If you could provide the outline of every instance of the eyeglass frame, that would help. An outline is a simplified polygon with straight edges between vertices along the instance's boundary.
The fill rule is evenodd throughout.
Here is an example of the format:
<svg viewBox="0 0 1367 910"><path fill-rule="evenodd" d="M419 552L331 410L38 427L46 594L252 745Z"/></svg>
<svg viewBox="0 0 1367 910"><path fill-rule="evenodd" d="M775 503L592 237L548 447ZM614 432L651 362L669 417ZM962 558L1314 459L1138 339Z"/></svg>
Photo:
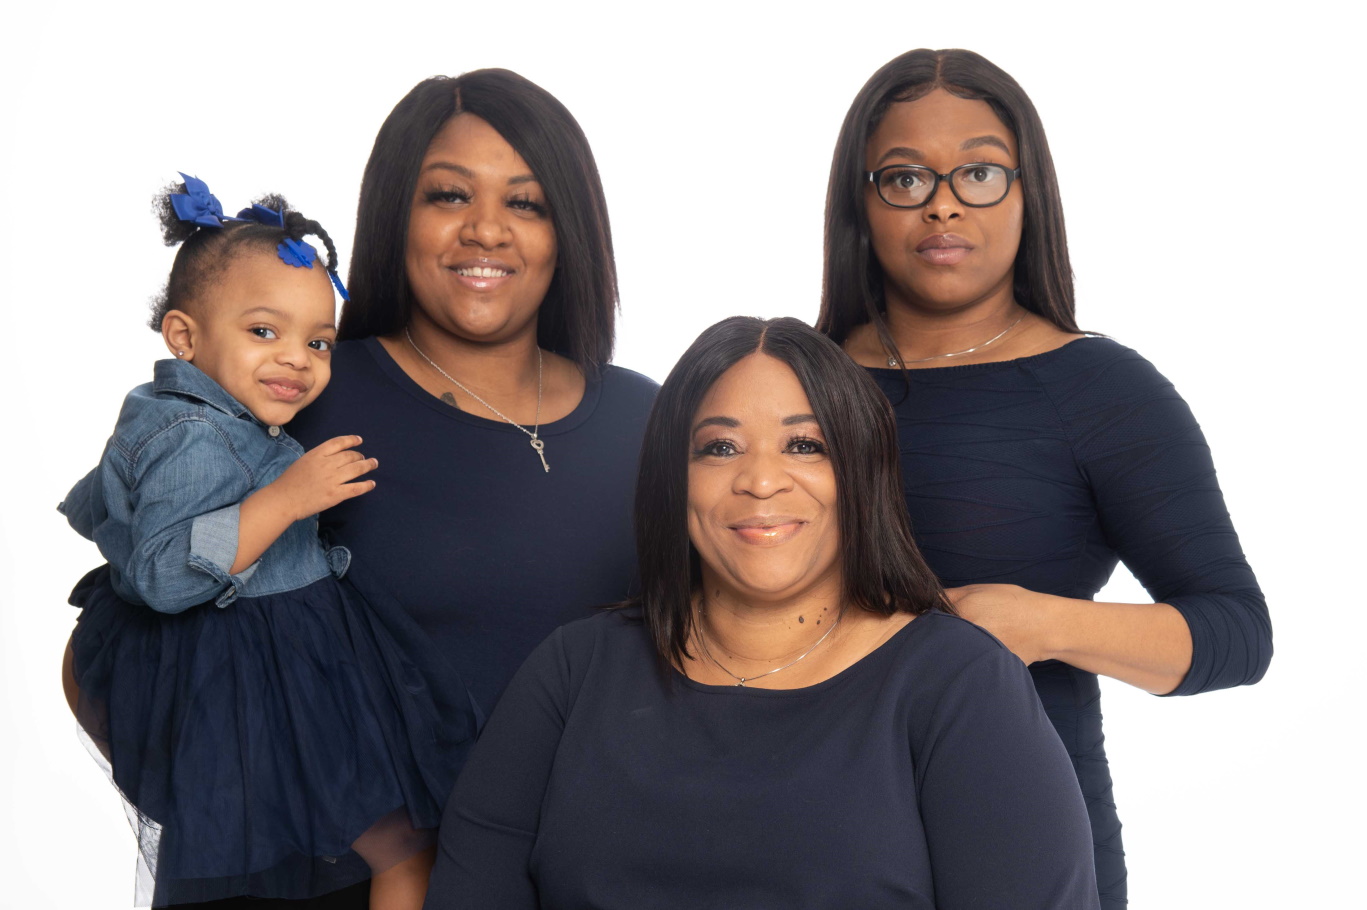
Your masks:
<svg viewBox="0 0 1367 910"><path fill-rule="evenodd" d="M933 168L923 165L897 164L888 165L873 171L865 171L866 182L872 183L881 201L892 207L905 210L915 210L929 205L933 200L942 181L947 183L955 198L964 206L975 208L985 208L999 205L1009 194L1012 184L1021 177L1021 167L1009 169L1005 166L991 162L971 162L956 167L944 174L937 173ZM914 205L900 205L889 201L883 196L878 178L887 171L898 168L923 170L934 175L935 181L925 201ZM1007 184L1001 198L991 203L969 203L960 196L952 180L954 174L965 169L986 166L1001 168L1006 175Z"/></svg>

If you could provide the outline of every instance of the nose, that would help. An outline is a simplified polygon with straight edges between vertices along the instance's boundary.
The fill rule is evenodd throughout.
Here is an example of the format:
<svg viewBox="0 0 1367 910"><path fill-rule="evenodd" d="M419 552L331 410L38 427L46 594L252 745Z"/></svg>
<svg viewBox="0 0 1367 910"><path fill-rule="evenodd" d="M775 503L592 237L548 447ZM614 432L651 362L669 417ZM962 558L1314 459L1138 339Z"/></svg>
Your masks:
<svg viewBox="0 0 1367 910"><path fill-rule="evenodd" d="M299 336L277 346L276 359L279 364L293 369L300 370L308 368L310 364L309 350L307 346L307 339Z"/></svg>
<svg viewBox="0 0 1367 910"><path fill-rule="evenodd" d="M509 241L510 233L507 219L508 213L501 200L486 193L476 198L466 210L466 218L461 229L461 239L463 243L475 245L485 249L491 249L504 245Z"/></svg>
<svg viewBox="0 0 1367 910"><path fill-rule="evenodd" d="M941 178L936 186L928 203L921 209L923 220L930 222L948 222L953 219L961 218L964 213L962 205L950 187L948 180Z"/></svg>
<svg viewBox="0 0 1367 910"><path fill-rule="evenodd" d="M793 490L793 479L787 468L783 454L779 452L760 451L751 453L743 457L731 489L737 494L750 496L760 499L767 499L778 493Z"/></svg>

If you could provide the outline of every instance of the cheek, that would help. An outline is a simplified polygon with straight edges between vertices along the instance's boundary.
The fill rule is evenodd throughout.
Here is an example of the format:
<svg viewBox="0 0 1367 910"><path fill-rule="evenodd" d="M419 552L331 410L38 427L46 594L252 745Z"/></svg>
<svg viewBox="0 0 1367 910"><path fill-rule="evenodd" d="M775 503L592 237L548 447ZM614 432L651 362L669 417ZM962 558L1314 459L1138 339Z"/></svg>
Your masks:
<svg viewBox="0 0 1367 910"><path fill-rule="evenodd" d="M714 486L717 478L707 476L707 472L700 472L690 468L688 483L687 520L689 537L700 553L711 553L713 549L708 535L711 524L709 518L716 500Z"/></svg>

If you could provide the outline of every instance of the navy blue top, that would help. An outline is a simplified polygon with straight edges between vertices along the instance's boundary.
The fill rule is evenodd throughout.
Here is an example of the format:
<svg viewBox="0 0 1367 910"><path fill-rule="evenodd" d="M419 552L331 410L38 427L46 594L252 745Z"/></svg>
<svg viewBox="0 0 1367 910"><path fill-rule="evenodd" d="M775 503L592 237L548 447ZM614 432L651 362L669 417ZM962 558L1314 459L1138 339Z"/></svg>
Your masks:
<svg viewBox="0 0 1367 910"><path fill-rule="evenodd" d="M822 683L790 691L703 685L660 669L645 627L622 613L609 613L559 629L526 661L489 722L447 804L426 909L657 910L851 908L886 910L1067 910L1098 907L1086 811L1066 755L1043 713L1024 665L993 638L968 622L936 612L917 618L863 660Z"/></svg>
<svg viewBox="0 0 1367 910"><path fill-rule="evenodd" d="M331 509L321 517L324 533L351 552L354 561L409 612L450 659L486 716L522 660L557 626L588 614L595 605L620 601L628 595L636 574L631 505L644 426L657 386L645 376L610 365L587 383L582 401L567 417L540 427L550 472L545 472L525 433L504 422L461 411L428 393L403 372L375 338L339 343L333 354L331 383L322 396L291 423L288 429L307 449L337 435L359 434L364 440L359 450L378 459L375 490Z"/></svg>
<svg viewBox="0 0 1367 910"><path fill-rule="evenodd" d="M1121 559L1153 598L1179 609L1190 627L1193 643L1192 668L1173 694L1183 695L1256 682L1265 672L1273 650L1267 606L1230 522L1205 439L1188 407L1167 380L1135 352L1107 338L1087 337L1040 355L1010 361L909 371L909 390L901 370L869 369L897 413L907 503L915 535L925 559L947 587L979 583L1008 583L1062 597L1092 599ZM1102 734L1096 675L1051 660L1030 667L1043 704L1072 757L1092 813L1101 894L1123 904L1125 869Z"/></svg>

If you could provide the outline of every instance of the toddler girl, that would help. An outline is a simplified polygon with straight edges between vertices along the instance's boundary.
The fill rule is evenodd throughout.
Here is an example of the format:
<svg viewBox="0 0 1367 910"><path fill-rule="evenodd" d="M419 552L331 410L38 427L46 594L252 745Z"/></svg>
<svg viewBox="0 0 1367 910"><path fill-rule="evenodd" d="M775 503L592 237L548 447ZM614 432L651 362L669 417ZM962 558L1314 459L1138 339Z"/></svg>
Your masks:
<svg viewBox="0 0 1367 910"><path fill-rule="evenodd" d="M319 542L316 514L345 499L371 492L376 462L359 452L360 437L340 436L306 452L281 429L328 384L335 329L333 285L343 294L333 244L321 227L270 196L229 219L203 182L189 177L159 198L166 243L181 245L153 319L174 357L156 362L153 381L128 394L99 466L77 484L59 508L78 532L96 542L109 564L83 578L71 601L83 609L68 650L66 680L78 718L130 808L155 906L243 895L304 899L372 876L371 908L419 907L423 899L440 812L478 720L463 686L403 612L363 578L346 551ZM329 257L323 269L306 235L322 239Z"/></svg>

